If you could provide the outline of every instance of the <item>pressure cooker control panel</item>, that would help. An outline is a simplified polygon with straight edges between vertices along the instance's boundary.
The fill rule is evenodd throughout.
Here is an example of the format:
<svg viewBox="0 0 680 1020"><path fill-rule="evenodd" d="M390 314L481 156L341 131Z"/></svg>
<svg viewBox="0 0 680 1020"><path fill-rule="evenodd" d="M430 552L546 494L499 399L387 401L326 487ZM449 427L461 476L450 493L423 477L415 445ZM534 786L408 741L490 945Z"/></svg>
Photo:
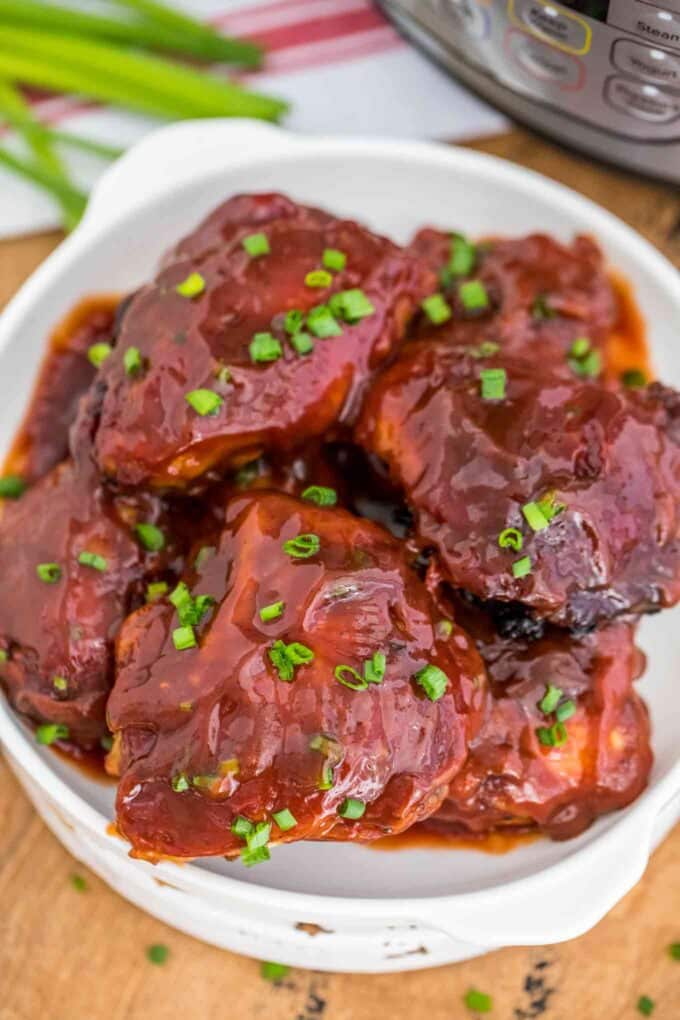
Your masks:
<svg viewBox="0 0 680 1020"><path fill-rule="evenodd" d="M514 90L620 137L653 142L680 141L680 0L572 0L559 3L548 0L387 0L386 6L408 16L450 52Z"/></svg>

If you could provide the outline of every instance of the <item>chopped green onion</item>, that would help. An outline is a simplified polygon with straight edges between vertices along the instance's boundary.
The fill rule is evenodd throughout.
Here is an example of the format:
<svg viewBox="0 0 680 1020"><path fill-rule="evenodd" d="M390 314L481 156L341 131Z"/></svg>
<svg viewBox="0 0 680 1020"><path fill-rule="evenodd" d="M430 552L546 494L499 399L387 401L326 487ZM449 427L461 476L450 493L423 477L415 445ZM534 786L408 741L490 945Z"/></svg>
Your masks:
<svg viewBox="0 0 680 1020"><path fill-rule="evenodd" d="M549 747L561 747L567 742L568 736L567 730L563 723L557 722L549 727L540 727L536 729L536 734L540 743L544 746Z"/></svg>
<svg viewBox="0 0 680 1020"><path fill-rule="evenodd" d="M578 359L585 357L591 349L591 343L588 337L583 336L574 340L571 346L569 353L571 357Z"/></svg>
<svg viewBox="0 0 680 1020"><path fill-rule="evenodd" d="M83 550L78 557L78 563L84 566L88 566L100 572L106 572L108 565L107 560L100 555L88 550Z"/></svg>
<svg viewBox="0 0 680 1020"><path fill-rule="evenodd" d="M311 337L305 332L301 331L293 335L290 339L290 343L298 354L303 355L311 353L314 348L314 343Z"/></svg>
<svg viewBox="0 0 680 1020"><path fill-rule="evenodd" d="M200 570L208 559L217 551L214 546L202 546L197 554L194 563L195 570Z"/></svg>
<svg viewBox="0 0 680 1020"><path fill-rule="evenodd" d="M299 332L303 327L305 319L304 313L300 310L296 309L291 309L286 313L284 323L284 329L286 333L292 336Z"/></svg>
<svg viewBox="0 0 680 1020"><path fill-rule="evenodd" d="M319 305L311 309L307 315L307 327L312 334L320 339L324 339L342 335L342 328L330 308L326 305Z"/></svg>
<svg viewBox="0 0 680 1020"><path fill-rule="evenodd" d="M460 285L458 293L464 308L468 311L476 311L489 308L490 303L488 294L484 285L481 280L471 280Z"/></svg>
<svg viewBox="0 0 680 1020"><path fill-rule="evenodd" d="M154 944L146 948L146 956L149 962L157 966L161 966L165 964L169 956L170 951L168 947L162 944Z"/></svg>
<svg viewBox="0 0 680 1020"><path fill-rule="evenodd" d="M12 475L0 477L0 498L19 499L26 489L26 484L20 476Z"/></svg>
<svg viewBox="0 0 680 1020"><path fill-rule="evenodd" d="M272 818L281 831L288 831L297 825L297 820L288 808L273 813Z"/></svg>
<svg viewBox="0 0 680 1020"><path fill-rule="evenodd" d="M577 708L576 704L572 699L568 699L557 706L555 713L556 719L558 723L564 723L575 714Z"/></svg>
<svg viewBox="0 0 680 1020"><path fill-rule="evenodd" d="M302 498L314 503L319 506L334 506L337 502L337 494L335 489L322 486L308 486L302 493Z"/></svg>
<svg viewBox="0 0 680 1020"><path fill-rule="evenodd" d="M680 942L676 942L669 945L668 950L670 956L673 960L680 961Z"/></svg>
<svg viewBox="0 0 680 1020"><path fill-rule="evenodd" d="M155 552L162 550L166 542L164 534L158 527L150 523L138 523L135 527L135 531L140 542L148 551Z"/></svg>
<svg viewBox="0 0 680 1020"><path fill-rule="evenodd" d="M327 790L332 788L334 784L334 778L333 767L327 762L325 762L322 767L321 776L317 784L318 790Z"/></svg>
<svg viewBox="0 0 680 1020"><path fill-rule="evenodd" d="M276 983L284 979L289 973L291 968L286 965L273 962L263 961L260 967L261 977L265 980Z"/></svg>
<svg viewBox="0 0 680 1020"><path fill-rule="evenodd" d="M54 689L62 694L68 690L68 680L66 677L55 675L52 680L52 684Z"/></svg>
<svg viewBox="0 0 680 1020"><path fill-rule="evenodd" d="M350 324L354 324L374 314L375 308L365 293L361 289L355 288L339 292L331 297L329 301L329 307L334 316Z"/></svg>
<svg viewBox="0 0 680 1020"><path fill-rule="evenodd" d="M549 684L543 697L538 706L541 712L546 715L550 715L555 709L559 703L563 695L563 691L559 688L551 684Z"/></svg>
<svg viewBox="0 0 680 1020"><path fill-rule="evenodd" d="M252 822L244 816L240 815L233 820L231 827L231 832L240 838L246 839L254 829L254 826Z"/></svg>
<svg viewBox="0 0 680 1020"><path fill-rule="evenodd" d="M481 992L474 988L470 988L463 999L465 1005L470 1011L478 1013L486 1013L491 1012L493 1005L493 1001L491 996Z"/></svg>
<svg viewBox="0 0 680 1020"><path fill-rule="evenodd" d="M364 678L367 683L381 684L384 678L386 669L386 655L382 652L376 651L370 659L364 662Z"/></svg>
<svg viewBox="0 0 680 1020"><path fill-rule="evenodd" d="M200 388L185 394L185 401L201 416L214 416L222 406L224 402L222 397L214 391L208 389Z"/></svg>
<svg viewBox="0 0 680 1020"><path fill-rule="evenodd" d="M87 891L88 887L86 879L82 876L74 873L70 877L70 881L73 888L78 892L82 893Z"/></svg>
<svg viewBox="0 0 680 1020"><path fill-rule="evenodd" d="M350 666L342 664L335 667L334 674L335 678L344 686L354 691L366 690L368 684L367 680L359 674L357 670Z"/></svg>
<svg viewBox="0 0 680 1020"><path fill-rule="evenodd" d="M249 350L251 361L255 363L262 362L273 362L279 359L283 353L280 341L268 332L263 332L255 334L249 346Z"/></svg>
<svg viewBox="0 0 680 1020"><path fill-rule="evenodd" d="M483 369L480 373L481 395L483 400L501 400L506 398L506 390L507 374L505 369L501 368L491 368L487 369Z"/></svg>
<svg viewBox="0 0 680 1020"><path fill-rule="evenodd" d="M184 582L179 582L169 597L170 602L174 605L177 611L180 624L184 627L194 627L199 625L205 616L215 604L215 599L208 595L200 595L195 598L191 595L187 586Z"/></svg>
<svg viewBox="0 0 680 1020"><path fill-rule="evenodd" d="M42 724L36 728L35 735L37 743L44 745L50 745L59 740L64 740L69 739L70 731L68 726L61 724Z"/></svg>
<svg viewBox="0 0 680 1020"><path fill-rule="evenodd" d="M556 317L557 313L549 304L546 294L540 294L535 297L531 310L533 318L540 320L552 319Z"/></svg>
<svg viewBox="0 0 680 1020"><path fill-rule="evenodd" d="M426 315L434 325L440 325L448 321L452 315L452 311L448 303L442 294L437 293L428 297L422 301L421 306Z"/></svg>
<svg viewBox="0 0 680 1020"><path fill-rule="evenodd" d="M444 672L438 667L432 664L428 664L420 670L414 674L413 678L416 682L423 690L430 701L438 701L444 694L448 685L448 678Z"/></svg>
<svg viewBox="0 0 680 1020"><path fill-rule="evenodd" d="M515 579L520 579L530 574L532 569L532 561L529 556L525 556L515 561L512 565L512 574Z"/></svg>
<svg viewBox="0 0 680 1020"><path fill-rule="evenodd" d="M197 642L194 630L192 626L182 626L173 630L172 637L174 646L176 650L187 650L197 646Z"/></svg>
<svg viewBox="0 0 680 1020"><path fill-rule="evenodd" d="M167 594L169 586L166 582L160 581L162 582L152 582L146 585L146 602L149 603L156 601Z"/></svg>
<svg viewBox="0 0 680 1020"><path fill-rule="evenodd" d="M245 837L249 849L254 850L266 846L269 840L271 832L271 824L267 822L263 821L255 824Z"/></svg>
<svg viewBox="0 0 680 1020"><path fill-rule="evenodd" d="M189 789L191 785L187 776L185 773L179 773L171 778L171 786L174 792L178 793L185 792Z"/></svg>
<svg viewBox="0 0 680 1020"><path fill-rule="evenodd" d="M297 666L309 664L314 658L314 652L302 643L294 642L287 645L282 640L276 640L268 651L269 658L282 681L289 683L294 680L295 670Z"/></svg>
<svg viewBox="0 0 680 1020"><path fill-rule="evenodd" d="M98 369L112 353L112 348L110 344L105 342L99 342L90 346L87 353L88 359L93 366Z"/></svg>
<svg viewBox="0 0 680 1020"><path fill-rule="evenodd" d="M270 860L270 853L267 846L252 849L246 848L241 851L240 858L243 864L247 867L251 867L263 862Z"/></svg>
<svg viewBox="0 0 680 1020"><path fill-rule="evenodd" d="M629 388L641 388L647 385L647 376L641 369L628 369L622 373L621 378L622 384Z"/></svg>
<svg viewBox="0 0 680 1020"><path fill-rule="evenodd" d="M251 258L256 258L270 253L270 248L267 236L263 233L255 233L242 238L242 246Z"/></svg>
<svg viewBox="0 0 680 1020"><path fill-rule="evenodd" d="M8 661L9 657L9 653L4 649L0 649L0 663L3 663Z"/></svg>
<svg viewBox="0 0 680 1020"><path fill-rule="evenodd" d="M36 566L36 573L40 580L46 583L53 584L58 582L62 576L62 569L58 563L41 563Z"/></svg>
<svg viewBox="0 0 680 1020"><path fill-rule="evenodd" d="M333 277L328 271L321 269L307 272L304 282L306 286L312 288L325 288L330 286L333 281Z"/></svg>
<svg viewBox="0 0 680 1020"><path fill-rule="evenodd" d="M535 502L526 503L522 508L522 513L530 527L534 532L538 532L547 528L550 522L544 515L539 505Z"/></svg>
<svg viewBox="0 0 680 1020"><path fill-rule="evenodd" d="M437 636L443 640L447 640L451 637L453 630L453 624L450 620L444 619L438 622L436 626Z"/></svg>
<svg viewBox="0 0 680 1020"><path fill-rule="evenodd" d="M501 348L497 342L491 341L482 341L479 345L466 348L467 353L472 357L476 359L484 359L492 356L497 353Z"/></svg>
<svg viewBox="0 0 680 1020"><path fill-rule="evenodd" d="M499 535L498 540L498 544L500 548L509 548L515 551L521 551L523 544L523 537L518 528L511 527L503 530Z"/></svg>
<svg viewBox="0 0 680 1020"><path fill-rule="evenodd" d="M651 1016L655 1008L655 1002L648 995L643 995L638 999L637 1008L640 1013L645 1016Z"/></svg>
<svg viewBox="0 0 680 1020"><path fill-rule="evenodd" d="M205 291L206 285L206 281L200 273L196 272L192 272L180 283L175 288L176 292L183 297L191 299L200 295Z"/></svg>
<svg viewBox="0 0 680 1020"><path fill-rule="evenodd" d="M284 611L285 607L284 601L278 601L261 608L259 614L262 622L270 622L280 618Z"/></svg>
<svg viewBox="0 0 680 1020"><path fill-rule="evenodd" d="M320 549L320 539L315 533L299 534L296 538L285 541L282 547L284 552L288 555L294 558L308 558L317 554Z"/></svg>
<svg viewBox="0 0 680 1020"><path fill-rule="evenodd" d="M325 268L332 271L337 272L344 270L347 261L347 257L345 253L336 249L325 249L322 258L322 262Z"/></svg>
<svg viewBox="0 0 680 1020"><path fill-rule="evenodd" d="M554 492L549 492L536 502L546 520L550 522L566 509L566 504L557 501Z"/></svg>
<svg viewBox="0 0 680 1020"><path fill-rule="evenodd" d="M108 753L112 750L113 746L113 738L111 734L106 734L100 737L100 747Z"/></svg>
<svg viewBox="0 0 680 1020"><path fill-rule="evenodd" d="M364 816L366 809L366 804L361 800L354 798L347 798L338 806L338 814L342 817L349 820L357 820Z"/></svg>
<svg viewBox="0 0 680 1020"><path fill-rule="evenodd" d="M469 275L475 267L477 256L476 247L463 235L454 233L451 237L450 254L449 260L446 268L448 272L452 277Z"/></svg>
<svg viewBox="0 0 680 1020"><path fill-rule="evenodd" d="M127 375L132 376L139 374L143 367L143 360L139 349L135 346L130 346L125 352L123 359L124 368Z"/></svg>

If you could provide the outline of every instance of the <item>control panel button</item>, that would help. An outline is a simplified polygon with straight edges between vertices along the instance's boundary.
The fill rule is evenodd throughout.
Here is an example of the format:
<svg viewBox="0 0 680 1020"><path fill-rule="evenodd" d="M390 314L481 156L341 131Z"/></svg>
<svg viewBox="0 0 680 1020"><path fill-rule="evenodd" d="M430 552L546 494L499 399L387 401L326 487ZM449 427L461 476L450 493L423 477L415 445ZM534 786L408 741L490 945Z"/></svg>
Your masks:
<svg viewBox="0 0 680 1020"><path fill-rule="evenodd" d="M651 44L680 51L680 13L669 10L664 7L641 0L610 0L608 23L644 39Z"/></svg>
<svg viewBox="0 0 680 1020"><path fill-rule="evenodd" d="M626 39L619 39L614 42L612 50L612 63L617 69L635 77L658 84L665 84L676 88L680 87L680 57L668 51Z"/></svg>
<svg viewBox="0 0 680 1020"><path fill-rule="evenodd" d="M510 30L507 41L507 46L517 65L532 78L545 82L552 83L563 89L577 89L582 86L585 75L585 67L576 57L516 30Z"/></svg>
<svg viewBox="0 0 680 1020"><path fill-rule="evenodd" d="M586 20L570 12L547 0L508 0L508 11L512 20L522 28L556 47L575 54L586 54L590 48L592 33L591 27Z"/></svg>
<svg viewBox="0 0 680 1020"><path fill-rule="evenodd" d="M607 80L605 87L605 98L612 107L637 119L660 124L670 122L680 116L680 96L673 96L656 86L615 76Z"/></svg>
<svg viewBox="0 0 680 1020"><path fill-rule="evenodd" d="M489 14L479 6L475 0L439 0L439 8L442 15L452 20L453 26L458 28L473 38L484 39L489 33L490 23Z"/></svg>

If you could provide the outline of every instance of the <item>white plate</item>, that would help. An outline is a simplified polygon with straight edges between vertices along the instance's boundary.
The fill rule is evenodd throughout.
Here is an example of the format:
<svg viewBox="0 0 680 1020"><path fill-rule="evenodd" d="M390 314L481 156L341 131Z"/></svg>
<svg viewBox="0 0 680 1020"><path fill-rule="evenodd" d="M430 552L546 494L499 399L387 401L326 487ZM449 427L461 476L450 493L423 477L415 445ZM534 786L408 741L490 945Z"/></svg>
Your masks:
<svg viewBox="0 0 680 1020"><path fill-rule="evenodd" d="M555 942L576 936L595 924L642 875L651 847L680 815L680 742L680 700L677 696L680 632L677 613L668 612L644 621L641 638L650 660L642 690L652 709L656 762L649 790L627 811L602 819L580 838L561 845L542 840L500 857L467 850L410 850L388 853L337 844L302 844L274 849L271 863L251 870L216 859L193 865L150 865L128 859L125 844L105 831L113 815L113 789L88 780L42 748L0 700L0 737L12 766L46 821L73 853L129 899L164 920L207 941L246 954L319 969L361 971L401 970L454 961L498 946ZM488 156L438 145L298 138L267 126L246 122L202 122L173 125L145 139L110 170L95 192L83 224L34 274L0 319L0 445L7 447L24 409L48 332L72 305L89 292L129 291L150 275L161 253L229 194L274 189L360 220L402 242L424 223L459 228L472 235L519 234L539 228L567 241L576 231L592 232L603 246L610 263L632 280L647 323L656 365L663 380L680 387L677 332L680 321L680 276L651 246L622 223L582 197L535 174ZM301 923L326 929L313 936Z"/></svg>

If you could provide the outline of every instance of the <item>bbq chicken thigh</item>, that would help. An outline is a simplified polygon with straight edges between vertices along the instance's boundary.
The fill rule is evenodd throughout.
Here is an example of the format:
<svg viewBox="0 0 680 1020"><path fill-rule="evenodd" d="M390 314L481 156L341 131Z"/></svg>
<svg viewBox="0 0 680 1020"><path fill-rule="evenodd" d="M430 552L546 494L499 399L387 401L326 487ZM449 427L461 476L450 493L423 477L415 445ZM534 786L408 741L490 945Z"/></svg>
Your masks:
<svg viewBox="0 0 680 1020"><path fill-rule="evenodd" d="M32 487L16 502L4 501L0 513L0 681L18 712L47 727L44 731L45 743L58 738L84 746L95 745L106 733L105 704L113 679L113 638L131 607L144 601L144 578L164 569L172 546L166 545L163 508L156 496L110 496L94 474L65 461Z"/></svg>
<svg viewBox="0 0 680 1020"><path fill-rule="evenodd" d="M480 724L486 695L483 667L471 640L452 623L443 628L425 587L407 566L401 546L380 527L339 510L276 493L258 493L234 498L227 506L223 532L196 552L195 565L169 597L139 610L127 620L117 644L117 680L108 705L109 724L116 736L108 767L120 775L117 809L119 828L137 855L189 858L210 855L241 856L246 865L267 858L267 844L305 839L364 840L401 830L436 810L466 755L466 745Z"/></svg>
<svg viewBox="0 0 680 1020"><path fill-rule="evenodd" d="M680 595L679 493L680 489L680 396L656 384L634 391L607 389L595 381L575 377L567 365L547 367L528 359L494 355L480 359L442 342L414 342L372 388L357 430L358 442L385 462L414 512L419 543L436 551L435 565L444 580L483 599L519 604L535 616L581 631L624 613L653 611L674 604Z"/></svg>
<svg viewBox="0 0 680 1020"><path fill-rule="evenodd" d="M265 450L286 450L318 436L351 416L372 372L394 351L421 299L435 286L436 276L414 257L353 222L295 204L279 195L242 196L226 203L171 253L155 280L134 295L123 318L115 351L100 369L101 392L94 390L82 413L96 422L95 453L101 472L123 484L184 487L213 468L239 467Z"/></svg>
<svg viewBox="0 0 680 1020"><path fill-rule="evenodd" d="M442 831L484 834L494 830L538 828L556 840L570 838L585 830L599 815L628 806L646 787L653 759L647 710L632 686L644 667L644 657L634 646L634 629L627 623L617 623L577 640L552 627L540 641L503 641L495 635L484 613L478 612L471 618L466 614L461 617L477 641L488 672L492 695L487 704L487 714L480 732L470 742L468 759L451 784L449 795L436 816L424 825Z"/></svg>
<svg viewBox="0 0 680 1020"><path fill-rule="evenodd" d="M428 336L435 322L450 344L477 350L481 345L500 344L506 353L538 357L543 365L548 360L564 361L577 341L587 339L589 346L589 365L601 368L603 348L617 320L617 297L607 275L601 250L590 238L579 236L568 247L541 233L517 239L492 239L475 246L460 235L427 228L418 232L410 249L438 273L445 304L424 305L426 310L418 324L418 335Z"/></svg>

